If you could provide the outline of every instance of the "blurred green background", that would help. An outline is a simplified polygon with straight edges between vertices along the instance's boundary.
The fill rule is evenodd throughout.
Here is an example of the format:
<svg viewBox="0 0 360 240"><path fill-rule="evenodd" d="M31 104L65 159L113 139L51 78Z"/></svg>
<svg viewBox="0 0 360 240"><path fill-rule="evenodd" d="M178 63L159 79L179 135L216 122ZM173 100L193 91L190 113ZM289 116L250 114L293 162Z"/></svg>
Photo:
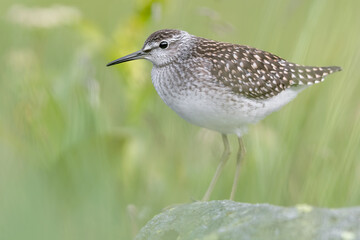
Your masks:
<svg viewBox="0 0 360 240"><path fill-rule="evenodd" d="M11 0L1 0L0 5L1 19L0 64L0 239L130 239L153 216L169 205L201 199L217 166L223 148L220 134L190 125L179 117L161 101L153 88L150 75L151 62L137 61L107 68L105 63L141 48L146 37L154 31L163 28L178 28L203 37L249 45L269 51L291 61L308 65L340 65L344 71L330 76L325 82L309 88L281 110L251 128L244 139L247 151L236 198L237 202L266 203L287 206L303 203L323 207L342 207L360 205L360 14L360 1L313 0L239 1L213 0L188 1L176 0L149 1L141 0L132 1L38 0L26 0L16 3ZM228 199L234 174L235 158L233 153L216 187L211 199ZM234 154L238 145L234 136L230 139Z"/></svg>

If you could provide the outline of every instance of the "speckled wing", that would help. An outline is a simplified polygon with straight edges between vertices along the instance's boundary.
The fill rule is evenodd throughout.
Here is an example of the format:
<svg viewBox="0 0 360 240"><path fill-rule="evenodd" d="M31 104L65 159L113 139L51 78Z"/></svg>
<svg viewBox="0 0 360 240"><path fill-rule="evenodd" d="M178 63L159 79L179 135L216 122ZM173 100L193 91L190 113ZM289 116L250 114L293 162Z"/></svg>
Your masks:
<svg viewBox="0 0 360 240"><path fill-rule="evenodd" d="M292 86L303 85L311 85L323 81L325 76L334 72L342 70L341 68L333 66L329 67L316 67L304 66L288 62L281 58L268 52L245 46L227 43L217 42L205 39L201 39L201 44L198 44L197 52L203 55L207 55L212 62L212 67L211 72L217 79L220 83L230 87L235 92L246 96L250 98L259 99L266 99L276 95L288 88Z"/></svg>

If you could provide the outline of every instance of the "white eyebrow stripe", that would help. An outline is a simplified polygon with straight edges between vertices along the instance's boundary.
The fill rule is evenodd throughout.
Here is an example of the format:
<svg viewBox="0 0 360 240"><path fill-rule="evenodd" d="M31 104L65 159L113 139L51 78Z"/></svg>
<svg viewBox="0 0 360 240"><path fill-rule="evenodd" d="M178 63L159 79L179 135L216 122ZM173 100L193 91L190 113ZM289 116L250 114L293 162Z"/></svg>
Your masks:
<svg viewBox="0 0 360 240"><path fill-rule="evenodd" d="M143 51L147 51L151 50L151 47L148 45L146 45L143 50Z"/></svg>

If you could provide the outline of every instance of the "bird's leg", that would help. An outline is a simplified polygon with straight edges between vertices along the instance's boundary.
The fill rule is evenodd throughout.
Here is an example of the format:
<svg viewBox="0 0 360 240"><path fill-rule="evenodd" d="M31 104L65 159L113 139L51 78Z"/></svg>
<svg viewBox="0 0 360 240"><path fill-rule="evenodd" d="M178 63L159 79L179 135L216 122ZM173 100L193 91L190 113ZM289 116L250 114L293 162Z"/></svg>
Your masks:
<svg viewBox="0 0 360 240"><path fill-rule="evenodd" d="M203 198L202 197L202 201L208 201L216 183L222 171L224 166L228 159L230 155L231 151L230 152L229 142L226 134L222 134L222 137L224 145L224 150L219 164L208 188Z"/></svg>
<svg viewBox="0 0 360 240"><path fill-rule="evenodd" d="M235 195L237 187L238 180L239 178L241 165L241 161L245 155L246 151L243 141L241 137L238 137L239 147L237 155L236 168L235 176L234 179L232 187L231 195L230 196L230 200L234 200Z"/></svg>

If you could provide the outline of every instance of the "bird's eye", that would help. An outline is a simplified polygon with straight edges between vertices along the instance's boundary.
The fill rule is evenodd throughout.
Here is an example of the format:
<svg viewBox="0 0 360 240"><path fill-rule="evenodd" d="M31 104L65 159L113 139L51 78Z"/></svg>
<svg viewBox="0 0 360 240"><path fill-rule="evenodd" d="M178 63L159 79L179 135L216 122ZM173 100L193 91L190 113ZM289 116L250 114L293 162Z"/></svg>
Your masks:
<svg viewBox="0 0 360 240"><path fill-rule="evenodd" d="M161 41L159 45L160 48L165 49L168 47L168 42L164 41Z"/></svg>

